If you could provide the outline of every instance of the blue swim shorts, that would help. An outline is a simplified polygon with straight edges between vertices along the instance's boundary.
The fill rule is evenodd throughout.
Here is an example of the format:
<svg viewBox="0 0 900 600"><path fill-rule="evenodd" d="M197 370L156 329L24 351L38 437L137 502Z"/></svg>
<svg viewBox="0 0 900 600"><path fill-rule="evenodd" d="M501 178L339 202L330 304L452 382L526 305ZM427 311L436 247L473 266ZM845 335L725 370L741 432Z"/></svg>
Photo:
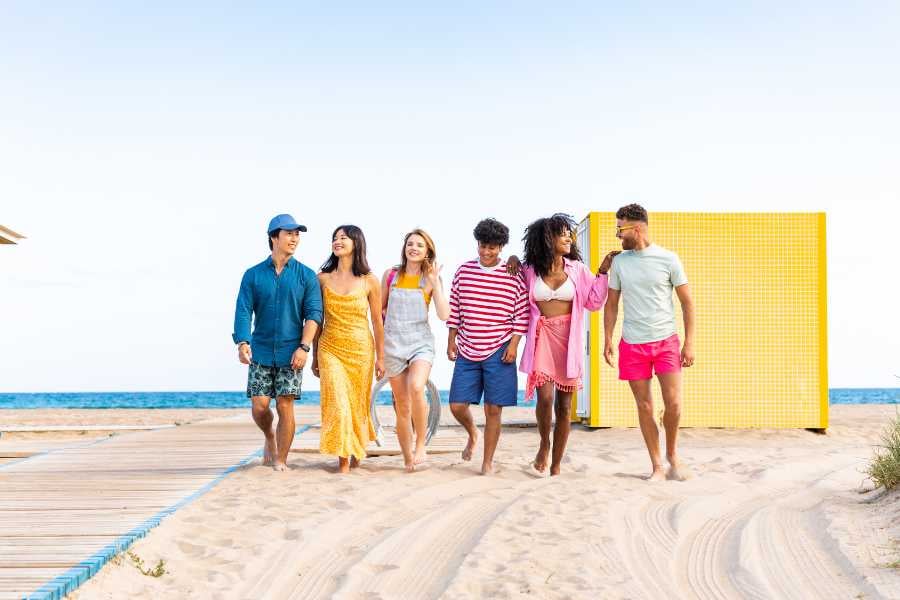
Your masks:
<svg viewBox="0 0 900 600"><path fill-rule="evenodd" d="M456 360L451 383L449 398L449 403L460 403L479 404L483 395L485 403L497 406L513 406L517 405L518 385L516 362L506 364L500 360L510 342L507 342L483 361L473 361L459 354Z"/></svg>

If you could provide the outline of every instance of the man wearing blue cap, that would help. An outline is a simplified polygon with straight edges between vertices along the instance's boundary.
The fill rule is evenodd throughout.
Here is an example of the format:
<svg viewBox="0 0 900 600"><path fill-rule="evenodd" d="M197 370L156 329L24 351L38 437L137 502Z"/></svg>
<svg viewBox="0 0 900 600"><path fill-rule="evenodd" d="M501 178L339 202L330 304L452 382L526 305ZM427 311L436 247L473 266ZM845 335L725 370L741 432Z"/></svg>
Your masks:
<svg viewBox="0 0 900 600"><path fill-rule="evenodd" d="M302 371L307 361L311 345L323 318L323 311L320 286L314 271L293 258L301 233L308 229L297 223L291 215L281 213L271 220L268 227L268 240L271 256L246 271L242 279L235 312L233 340L238 346L238 361L249 365L247 395L251 399L253 419L265 435L263 464L273 466L276 471L286 470L287 456L295 433L294 400L301 392ZM273 431L273 416L269 407L274 396L278 415L277 430ZM252 317L253 321L252 335L250 328Z"/></svg>

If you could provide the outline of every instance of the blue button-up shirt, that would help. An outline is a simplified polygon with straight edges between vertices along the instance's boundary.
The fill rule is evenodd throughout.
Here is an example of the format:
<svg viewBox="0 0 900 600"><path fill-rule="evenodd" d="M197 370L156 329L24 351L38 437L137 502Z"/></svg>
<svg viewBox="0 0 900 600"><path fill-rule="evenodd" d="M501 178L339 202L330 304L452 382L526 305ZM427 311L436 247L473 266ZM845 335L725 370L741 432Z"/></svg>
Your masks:
<svg viewBox="0 0 900 600"><path fill-rule="evenodd" d="M243 276L236 304L233 339L235 343L250 341L253 361L266 366L289 366L293 354L299 346L303 327L306 320L312 320L322 324L323 308L319 282L313 270L290 257L280 275L276 275L274 260L270 257L264 261L248 269ZM253 331L251 336L251 317L253 317Z"/></svg>

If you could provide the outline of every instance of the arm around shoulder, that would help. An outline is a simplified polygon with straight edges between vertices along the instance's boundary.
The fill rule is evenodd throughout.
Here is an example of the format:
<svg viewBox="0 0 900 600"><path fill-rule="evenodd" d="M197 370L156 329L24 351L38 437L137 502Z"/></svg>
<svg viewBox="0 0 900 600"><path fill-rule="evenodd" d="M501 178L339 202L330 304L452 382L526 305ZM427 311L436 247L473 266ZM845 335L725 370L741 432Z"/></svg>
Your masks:
<svg viewBox="0 0 900 600"><path fill-rule="evenodd" d="M580 273L583 285L589 286L588 293L585 295L584 306L587 310L594 311L598 310L603 307L607 299L608 293L608 274L599 274L595 275L589 270L587 266L582 264L582 268Z"/></svg>

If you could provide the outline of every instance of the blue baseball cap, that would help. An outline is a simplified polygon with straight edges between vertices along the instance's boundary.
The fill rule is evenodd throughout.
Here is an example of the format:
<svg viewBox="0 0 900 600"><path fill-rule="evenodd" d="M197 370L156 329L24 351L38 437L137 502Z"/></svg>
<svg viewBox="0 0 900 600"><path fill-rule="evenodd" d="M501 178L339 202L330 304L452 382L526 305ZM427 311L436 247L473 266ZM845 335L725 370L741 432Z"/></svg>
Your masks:
<svg viewBox="0 0 900 600"><path fill-rule="evenodd" d="M280 214L272 218L268 226L267 232L271 234L274 231L279 229L289 231L298 230L302 232L306 232L308 227L298 224L290 214Z"/></svg>

